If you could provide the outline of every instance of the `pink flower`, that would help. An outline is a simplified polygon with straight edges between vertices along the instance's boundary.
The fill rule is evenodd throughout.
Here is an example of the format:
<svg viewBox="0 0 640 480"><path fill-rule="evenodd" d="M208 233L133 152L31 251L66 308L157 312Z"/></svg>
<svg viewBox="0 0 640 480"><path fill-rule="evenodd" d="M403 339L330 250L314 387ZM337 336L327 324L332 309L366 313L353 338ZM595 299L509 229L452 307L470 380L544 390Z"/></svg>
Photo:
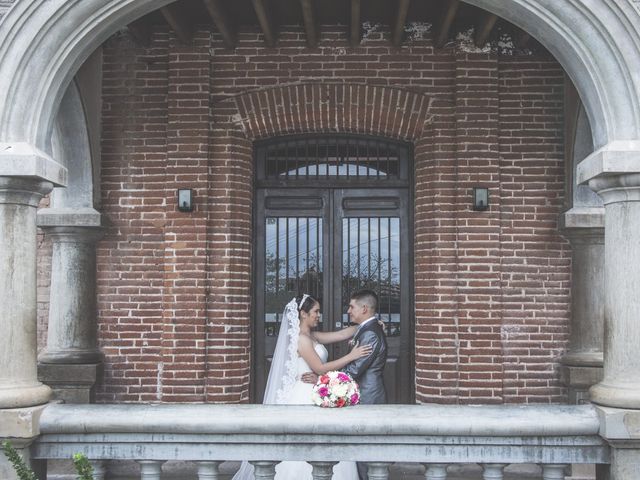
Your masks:
<svg viewBox="0 0 640 480"><path fill-rule="evenodd" d="M339 398L336 403L337 408L338 407L342 407L346 404L346 400L343 398Z"/></svg>
<svg viewBox="0 0 640 480"><path fill-rule="evenodd" d="M328 388L324 387L322 387L318 389L318 393L321 397L325 397L328 396L329 392Z"/></svg>
<svg viewBox="0 0 640 480"><path fill-rule="evenodd" d="M338 379L343 382L347 382L351 381L351 378L346 374L342 372L341 371L338 375Z"/></svg>
<svg viewBox="0 0 640 480"><path fill-rule="evenodd" d="M330 377L327 375L323 375L319 378L318 383L324 384L328 384L330 380Z"/></svg>
<svg viewBox="0 0 640 480"><path fill-rule="evenodd" d="M350 398L350 403L351 405L355 405L359 403L359 395L356 393L354 393Z"/></svg>

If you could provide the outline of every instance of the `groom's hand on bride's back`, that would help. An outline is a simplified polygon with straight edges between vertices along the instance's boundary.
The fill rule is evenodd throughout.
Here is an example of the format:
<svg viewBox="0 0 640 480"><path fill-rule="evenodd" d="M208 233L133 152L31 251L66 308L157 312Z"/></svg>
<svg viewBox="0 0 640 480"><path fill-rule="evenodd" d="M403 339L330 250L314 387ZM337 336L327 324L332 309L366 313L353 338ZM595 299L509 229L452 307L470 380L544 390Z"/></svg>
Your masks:
<svg viewBox="0 0 640 480"><path fill-rule="evenodd" d="M318 379L318 375L313 372L306 372L301 375L302 382L307 383L314 384L316 383Z"/></svg>

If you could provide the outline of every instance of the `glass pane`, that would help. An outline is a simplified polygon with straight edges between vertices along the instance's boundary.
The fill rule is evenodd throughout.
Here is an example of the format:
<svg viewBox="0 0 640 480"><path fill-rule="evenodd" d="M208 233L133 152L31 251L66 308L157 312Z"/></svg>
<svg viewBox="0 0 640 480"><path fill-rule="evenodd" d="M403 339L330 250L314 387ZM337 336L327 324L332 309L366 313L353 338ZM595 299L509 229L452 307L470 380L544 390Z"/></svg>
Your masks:
<svg viewBox="0 0 640 480"><path fill-rule="evenodd" d="M320 300L322 292L323 279L322 264L322 218L312 217L267 217L265 232L265 316L264 320L265 336L278 336L279 329L283 308L293 297L302 293L308 293Z"/></svg>
<svg viewBox="0 0 640 480"><path fill-rule="evenodd" d="M342 275L343 312L347 312L350 294L357 289L366 288L376 291L379 298L379 318L385 322L387 336L400 336L400 221L398 217L360 217L343 219ZM343 313L343 324L348 325L349 319L347 314Z"/></svg>

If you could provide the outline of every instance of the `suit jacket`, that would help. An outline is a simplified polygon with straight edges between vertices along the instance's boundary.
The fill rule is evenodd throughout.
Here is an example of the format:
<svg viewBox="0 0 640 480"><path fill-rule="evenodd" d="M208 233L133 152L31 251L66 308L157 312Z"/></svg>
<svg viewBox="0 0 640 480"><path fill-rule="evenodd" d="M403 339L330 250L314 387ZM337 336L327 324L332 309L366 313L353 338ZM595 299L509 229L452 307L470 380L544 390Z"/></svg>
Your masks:
<svg viewBox="0 0 640 480"><path fill-rule="evenodd" d="M373 348L372 353L368 356L357 359L348 364L343 370L346 373L350 374L358 384L361 396L360 401L361 404L382 404L386 403L386 393L383 381L383 372L387 357L387 348L386 337L381 327L377 321L373 320L360 329L353 338L353 342L359 342L360 345L370 344Z"/></svg>

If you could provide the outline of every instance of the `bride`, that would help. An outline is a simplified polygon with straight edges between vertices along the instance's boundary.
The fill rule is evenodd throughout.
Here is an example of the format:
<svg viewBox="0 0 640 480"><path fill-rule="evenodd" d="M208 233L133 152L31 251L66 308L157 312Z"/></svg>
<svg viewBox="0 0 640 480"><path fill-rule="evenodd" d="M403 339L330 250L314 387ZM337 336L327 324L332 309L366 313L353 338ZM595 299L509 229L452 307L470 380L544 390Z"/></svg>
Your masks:
<svg viewBox="0 0 640 480"><path fill-rule="evenodd" d="M264 395L263 404L312 404L312 391L313 385L302 380L303 373L312 372L319 375L332 370L338 370L355 360L371 353L371 346L356 346L346 355L328 363L328 352L323 345L347 340L355 334L357 324L335 332L313 332L312 329L318 325L320 314L320 303L309 295L305 294L291 300L285 307ZM312 466L306 462L298 461L285 461L276 465L276 480L312 480ZM339 462L334 468L333 480L357 480L358 476L355 462ZM232 480L254 480L253 466L244 461Z"/></svg>

